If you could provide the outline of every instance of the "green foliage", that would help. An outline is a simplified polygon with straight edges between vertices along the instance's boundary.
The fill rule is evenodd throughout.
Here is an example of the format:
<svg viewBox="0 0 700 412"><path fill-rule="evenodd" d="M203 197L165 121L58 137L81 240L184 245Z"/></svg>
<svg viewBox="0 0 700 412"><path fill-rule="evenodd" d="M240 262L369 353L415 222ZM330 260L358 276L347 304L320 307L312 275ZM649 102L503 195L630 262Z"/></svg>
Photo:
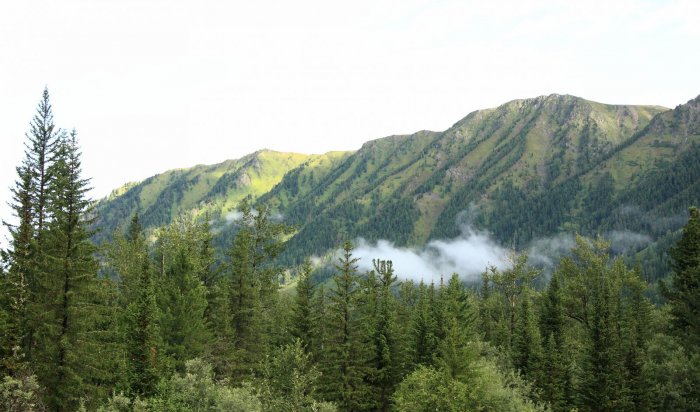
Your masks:
<svg viewBox="0 0 700 412"><path fill-rule="evenodd" d="M159 366L158 353L161 346L158 325L160 318L157 302L153 268L148 255L148 250L137 215L134 216L127 230L126 238L120 233L116 233L110 251L110 261L120 280L120 302L124 310L122 314L123 329L122 336L126 358L125 372L128 391L131 395L147 396L152 394L158 379L158 370Z"/></svg>
<svg viewBox="0 0 700 412"><path fill-rule="evenodd" d="M358 280L356 272L358 259L352 256L353 247L350 242L344 242L342 254L336 266L337 273L333 277L335 287L329 292L325 330L328 337L323 352L323 361L321 369L325 391L324 395L327 400L337 402L342 410L365 410L370 402L368 398L368 388L364 380L367 373L367 363L368 359L365 346L363 341L364 335L358 307Z"/></svg>
<svg viewBox="0 0 700 412"><path fill-rule="evenodd" d="M394 397L397 410L404 411L478 411L487 410L510 411L532 411L544 410L526 399L519 387L508 385L506 380L491 363L478 363L473 365L474 372L469 379L456 379L445 371L423 366L420 367L406 378L398 387Z"/></svg>
<svg viewBox="0 0 700 412"><path fill-rule="evenodd" d="M316 392L320 373L311 360L310 355L306 353L301 341L297 339L292 344L276 349L269 358L265 361L261 371L261 377L258 382L257 389L265 410L285 412L307 411L320 409L327 410L335 410L334 405L318 401Z"/></svg>
<svg viewBox="0 0 700 412"><path fill-rule="evenodd" d="M231 247L230 256L231 261L228 268L228 289L227 296L230 325L232 335L232 348L235 358L234 375L237 380L249 374L257 365L268 344L267 340L273 327L272 316L276 301L279 278L282 272L281 268L273 263L284 247L282 237L288 232L288 227L271 219L269 209L264 207L254 212L246 199L238 206L241 214L241 227Z"/></svg>
<svg viewBox="0 0 700 412"><path fill-rule="evenodd" d="M160 352L166 367L181 369L185 361L202 355L211 341L211 333L207 326L205 315L207 304L207 291L201 278L202 271L211 265L207 257L200 254L201 243L209 235L202 232L201 227L185 219L179 219L159 232L156 248L156 267L158 272L155 279L158 285L156 300L158 305L160 338L163 346ZM151 299L145 295L142 304L149 305Z"/></svg>
<svg viewBox="0 0 700 412"><path fill-rule="evenodd" d="M312 349L313 341L314 323L312 306L314 295L314 289L311 278L312 271L311 262L306 260L300 270L299 277L296 288L295 304L293 310L292 328L291 332L294 337L299 339L302 345L307 351Z"/></svg>
<svg viewBox="0 0 700 412"><path fill-rule="evenodd" d="M27 375L26 373L16 378L11 376L5 376L0 383L0 410L7 412L24 412L43 411L45 408L41 400L41 395L42 389L38 383L36 376L32 375Z"/></svg>
<svg viewBox="0 0 700 412"><path fill-rule="evenodd" d="M671 250L672 266L674 272L670 286L665 288L664 293L669 302L673 316L674 331L690 349L697 350L700 346L700 320L698 316L700 312L700 212L697 208L693 207L689 209L690 217L684 228L680 239Z"/></svg>

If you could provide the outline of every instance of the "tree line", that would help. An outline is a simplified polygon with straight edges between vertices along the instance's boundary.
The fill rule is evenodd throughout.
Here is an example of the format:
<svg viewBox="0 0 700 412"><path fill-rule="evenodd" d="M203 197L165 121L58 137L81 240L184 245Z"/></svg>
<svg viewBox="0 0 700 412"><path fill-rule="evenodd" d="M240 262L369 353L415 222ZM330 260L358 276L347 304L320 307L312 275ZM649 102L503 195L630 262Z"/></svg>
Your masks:
<svg viewBox="0 0 700 412"><path fill-rule="evenodd" d="M272 218L269 208L242 201L237 233L226 247L224 264L217 265L210 222L182 216L147 238L136 213L127 227L118 229L110 242L97 248L90 240L94 217L87 194L89 181L82 176L77 134L56 128L46 89L29 128L24 161L19 165L11 202L17 222L10 224L10 245L3 251L0 278L0 410L15 411L191 411L545 411L595 411L700 410L700 325L697 314L700 301L700 211L691 207L688 222L670 252L673 276L659 287L667 303L654 306L646 296L649 285L620 258L611 257L604 240L577 237L575 249L558 263L545 288L538 288L544 274L528 265L526 255L513 255L508 269L485 268L480 286L467 286L456 273L435 283L399 281L391 261L374 259L373 270L360 274L352 243L344 242L329 281L319 282L309 261L294 269L278 264L291 228ZM292 271L296 276L296 288L280 287L280 279Z"/></svg>

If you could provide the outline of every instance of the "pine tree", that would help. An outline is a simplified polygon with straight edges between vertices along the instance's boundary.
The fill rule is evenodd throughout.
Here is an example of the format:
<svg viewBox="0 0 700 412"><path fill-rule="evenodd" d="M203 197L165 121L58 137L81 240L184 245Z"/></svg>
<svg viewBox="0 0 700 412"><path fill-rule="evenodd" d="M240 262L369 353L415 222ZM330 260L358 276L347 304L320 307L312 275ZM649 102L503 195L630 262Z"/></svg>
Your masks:
<svg viewBox="0 0 700 412"><path fill-rule="evenodd" d="M157 326L158 320L158 312L155 288L152 269L148 255L148 250L137 213L132 218L125 238L121 243L117 237L115 244L123 243L123 250L129 254L124 256L130 264L121 264L122 269L119 273L123 283L123 293L125 300L126 308L124 312L124 335L126 354L126 371L129 393L135 396L148 396L153 394L158 378L158 364L159 334Z"/></svg>
<svg viewBox="0 0 700 412"><path fill-rule="evenodd" d="M201 245L197 236L199 229L191 220L181 217L160 231L157 246L157 255L161 268L160 276L156 277L159 288L157 292L160 338L163 344L163 360L169 367L181 369L186 361L203 355L211 341L211 334L206 324L205 312L207 307L206 290L200 277L201 263L199 254Z"/></svg>
<svg viewBox="0 0 700 412"><path fill-rule="evenodd" d="M315 292L311 303L312 307L310 315L312 320L311 349L312 359L321 366L331 364L327 357L328 353L328 342L329 340L327 331L328 315L328 309L327 296L324 285L322 283Z"/></svg>
<svg viewBox="0 0 700 412"><path fill-rule="evenodd" d="M416 366L421 365L429 366L433 364L438 345L437 324L434 313L432 310L435 299L435 290L434 285L426 286L422 281L418 288L418 296L415 308L412 313L410 335L412 355L412 364Z"/></svg>
<svg viewBox="0 0 700 412"><path fill-rule="evenodd" d="M543 339L542 370L542 375L538 385L542 390L542 399L550 403L553 408L564 410L572 406L572 380L569 354L564 339L564 330L565 326L563 310L561 301L560 274L555 270L545 292L540 313L540 331Z"/></svg>
<svg viewBox="0 0 700 412"><path fill-rule="evenodd" d="M26 155L26 161L32 171L32 200L35 208L34 221L38 243L41 248L41 239L48 220L50 188L55 173L51 166L56 159L61 140L65 137L65 133L54 125L52 106L50 102L48 89L45 88L40 102L37 107L36 113L30 124L30 131L27 135L28 141Z"/></svg>
<svg viewBox="0 0 700 412"><path fill-rule="evenodd" d="M626 319L625 310L634 307L634 291L638 288L643 289L643 285L637 273L628 269L620 258L611 261L607 251L609 245L600 238L592 242L577 236L576 246L572 251L572 257L563 258L558 270L562 287L562 305L566 316L574 321L580 328L582 340L581 362L579 366L582 372L577 387L577 401L582 409L607 410L632 410L634 406L634 398L628 378L636 373L626 365L626 349L635 344L635 334L627 333L625 329L629 329L629 323ZM631 316L643 316L641 312Z"/></svg>
<svg viewBox="0 0 700 412"><path fill-rule="evenodd" d="M441 286L439 294L439 306L442 320L439 325L443 337L438 346L439 358L437 364L450 376L455 379L466 379L470 377L471 372L471 364L475 358L475 349L473 345L475 338L473 328L476 315L470 303L468 295L462 283L457 274L453 274L445 287Z"/></svg>
<svg viewBox="0 0 700 412"><path fill-rule="evenodd" d="M490 278L487 271L482 273L482 281L479 298L479 312L480 330L483 336L483 339L487 342L491 342L493 338L492 324L493 322L493 315L490 307L491 291ZM491 269L495 272L495 267Z"/></svg>
<svg viewBox="0 0 700 412"><path fill-rule="evenodd" d="M624 343L623 352L625 357L624 362L626 371L625 380L629 389L633 409L637 411L646 410L651 410L651 395L654 385L646 370L644 363L648 356L647 349L652 334L651 319L652 305L644 295L644 287L640 283L630 288L628 301L624 308L623 317L623 334L626 338Z"/></svg>
<svg viewBox="0 0 700 412"><path fill-rule="evenodd" d="M229 253L230 261L228 268L228 305L231 323L232 341L232 350L235 358L234 377L240 379L254 371L268 347L268 341L273 338L273 329L274 309L277 302L278 278L282 272L281 268L274 264L274 260L284 248L282 237L289 229L286 225L272 221L268 207L262 206L255 212L250 205L248 199L244 199L239 206L242 216L239 230L234 240Z"/></svg>
<svg viewBox="0 0 700 412"><path fill-rule="evenodd" d="M28 351L29 319L28 307L30 296L29 283L32 279L33 257L33 239L34 235L33 220L34 213L32 203L32 171L26 163L17 168L18 178L16 187L12 189L13 201L12 207L15 215L19 220L18 225L4 224L9 228L11 239L10 248L5 257L9 262L9 270L1 277L0 289L2 293L1 306L5 313L7 321L0 340L0 355L2 359L1 369L12 374L22 368L25 360L23 355Z"/></svg>
<svg viewBox="0 0 700 412"><path fill-rule="evenodd" d="M239 379L249 374L256 363L262 341L262 329L260 316L261 310L260 282L256 279L254 256L255 235L252 226L252 212L246 201L239 206L239 210L243 213L242 225L233 242L230 254L229 305L231 328L233 336L233 346L235 367L234 376Z"/></svg>
<svg viewBox="0 0 700 412"><path fill-rule="evenodd" d="M17 226L2 222L10 229L11 243L8 253L9 267L8 274L0 286L7 299L6 308L10 316L10 334L1 343L0 352L3 362L3 366L9 370L19 367L18 362L33 362L33 351L36 344L35 333L41 322L40 316L43 311L40 303L43 299L46 291L41 290L37 272L37 265L43 251L42 240L48 219L49 187L53 178L52 165L57 154L58 143L64 133L54 125L48 89L45 88L26 136L25 157L17 170L18 178L13 190L13 202L11 206L18 221Z"/></svg>
<svg viewBox="0 0 700 412"><path fill-rule="evenodd" d="M42 322L37 341L40 345L40 378L49 390L49 405L56 410L74 410L80 397L89 395L95 391L93 379L98 379L101 373L100 356L101 348L97 341L96 325L100 322L98 318L102 312L92 298L101 284L97 280L97 263L92 255L96 249L90 241L87 227L91 222L89 218L90 201L85 196L88 189L88 180L81 177L81 165L76 133L72 132L70 137L61 139L56 159L50 170L53 179L47 189L49 195L48 210L51 218L46 228L43 251L39 266L42 291L46 291L44 305L46 311L41 318Z"/></svg>
<svg viewBox="0 0 700 412"><path fill-rule="evenodd" d="M326 330L329 336L321 369L329 401L336 401L343 410L358 411L368 408L367 389L363 381L366 375L366 367L361 339L361 328L358 317L357 304L358 282L356 272L358 259L352 256L353 247L350 242L344 242L342 254L336 267L337 272L333 278L336 287L329 292L328 316Z"/></svg>
<svg viewBox="0 0 700 412"><path fill-rule="evenodd" d="M517 318L515 334L513 340L513 359L514 367L525 377L533 381L539 380L539 370L542 352L540 335L536 325L536 320L530 304L531 298L527 292L522 298L520 303L519 314Z"/></svg>
<svg viewBox="0 0 700 412"><path fill-rule="evenodd" d="M302 346L307 353L311 350L312 344L314 321L312 315L312 303L314 295L314 289L311 277L312 269L310 261L306 259L300 270L298 282L296 288L295 304L293 308L292 327L291 333L294 337L298 338Z"/></svg>
<svg viewBox="0 0 700 412"><path fill-rule="evenodd" d="M694 206L689 209L690 218L683 229L682 236L670 252L672 260L671 265L673 272L670 285L661 288L670 305L673 318L672 326L675 333L689 350L697 352L700 347L700 302L700 210Z"/></svg>
<svg viewBox="0 0 700 412"><path fill-rule="evenodd" d="M616 332L614 301L609 285L605 282L601 282L597 287L597 291L592 295L590 319L589 340L585 355L584 372L582 382L582 390L584 405L589 409L604 411L612 411L627 410L628 405L624 380L619 338Z"/></svg>
<svg viewBox="0 0 700 412"><path fill-rule="evenodd" d="M495 291L501 296L502 302L502 313L508 318L500 320L507 323L507 338L505 342L496 342L496 344L505 345L510 348L513 343L519 304L524 291L528 290L531 286L532 281L541 273L537 270L527 266L528 256L524 253L516 257L512 257L512 267L499 272L496 268L490 268L491 274L487 277L493 282Z"/></svg>
<svg viewBox="0 0 700 412"><path fill-rule="evenodd" d="M367 301L362 303L366 312L364 320L367 327L370 348L369 361L370 369L368 379L371 387L373 402L372 410L387 411L390 407L390 397L398 383L399 363L398 328L396 324L396 300L391 290L396 279L391 261L373 260L374 271L368 274L368 279L366 291Z"/></svg>

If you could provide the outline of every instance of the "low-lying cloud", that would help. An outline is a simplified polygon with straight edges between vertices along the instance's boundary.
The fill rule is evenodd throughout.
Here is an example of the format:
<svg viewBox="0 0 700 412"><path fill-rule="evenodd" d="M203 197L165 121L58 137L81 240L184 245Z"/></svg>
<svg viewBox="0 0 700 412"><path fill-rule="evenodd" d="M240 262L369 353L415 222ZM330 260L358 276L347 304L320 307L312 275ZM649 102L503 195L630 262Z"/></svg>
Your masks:
<svg viewBox="0 0 700 412"><path fill-rule="evenodd" d="M416 248L406 247L398 247L388 240L380 240L375 243L370 243L360 238L356 243L356 247L353 255L360 258L358 265L361 271L373 269L372 259L391 260L397 277L403 280L423 281L427 283L439 281L440 277L448 278L454 273L459 274L462 279L468 281L478 280L487 267L492 265L502 269L507 267L507 259L508 251L491 239L487 232L476 231L465 227L461 236L451 240L433 240L423 247Z"/></svg>
<svg viewBox="0 0 700 412"><path fill-rule="evenodd" d="M650 236L634 232L625 230L621 231L615 231L609 232L605 237L611 242L611 249L613 253L617 254L626 252L630 250L638 250L646 246L652 242L652 238Z"/></svg>
<svg viewBox="0 0 700 412"><path fill-rule="evenodd" d="M387 240L380 240L373 243L360 238L355 242L356 246L353 256L360 258L357 268L362 272L373 269L372 259L391 260L397 277L402 280L423 281L427 283L439 281L441 277L448 278L455 272L465 281L471 282L479 280L482 273L490 266L494 266L502 270L510 267L510 256L513 252L494 241L487 232L475 230L465 225L461 236L450 240L433 240L423 247L399 247ZM542 269L546 275L552 271L562 257L567 256L575 245L574 234L561 234L555 236L535 239L523 250L527 251L529 264ZM651 236L629 231L612 231L603 236L611 243L611 253L618 254L633 250L638 250L652 242Z"/></svg>

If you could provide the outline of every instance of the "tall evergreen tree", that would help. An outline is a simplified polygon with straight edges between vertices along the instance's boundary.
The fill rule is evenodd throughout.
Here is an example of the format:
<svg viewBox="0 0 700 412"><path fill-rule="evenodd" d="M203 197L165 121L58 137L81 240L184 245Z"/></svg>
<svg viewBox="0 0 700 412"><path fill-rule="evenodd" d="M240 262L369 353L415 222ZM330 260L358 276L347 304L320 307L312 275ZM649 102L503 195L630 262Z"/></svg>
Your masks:
<svg viewBox="0 0 700 412"><path fill-rule="evenodd" d="M530 303L531 298L530 293L526 293L522 298L520 303L519 314L517 318L515 334L513 340L513 359L514 367L525 377L533 381L539 381L539 369L541 362L542 352L540 334L536 324L536 319Z"/></svg>
<svg viewBox="0 0 700 412"><path fill-rule="evenodd" d="M475 349L472 344L475 340L473 327L475 322L476 314L471 305L468 294L457 274L453 274L446 285L441 286L439 294L439 303L438 307L441 312L441 319L439 323L440 333L443 337L438 346L439 358L437 364L453 378L460 379L469 377L471 372L471 364L475 358Z"/></svg>
<svg viewBox="0 0 700 412"><path fill-rule="evenodd" d="M664 295L668 299L673 317L673 330L687 348L696 352L700 346L700 300L700 210L693 206L689 210L690 217L683 230L681 238L670 251L672 261L671 265L673 272L670 285L662 288Z"/></svg>
<svg viewBox="0 0 700 412"><path fill-rule="evenodd" d="M296 290L295 304L293 308L292 328L291 332L300 342L305 351L309 352L312 346L314 323L312 311L312 304L314 296L314 289L311 277L312 271L312 267L310 262L307 258L304 262L299 272L299 277Z"/></svg>
<svg viewBox="0 0 700 412"><path fill-rule="evenodd" d="M43 251L42 240L48 219L49 189L53 176L52 165L56 157L60 138L65 134L54 125L53 115L48 89L45 88L35 114L30 123L30 131L26 134L25 155L21 165L17 169L18 179L12 191L13 199L11 206L18 221L16 225L5 223L10 229L11 241L8 257L10 266L7 275L2 283L3 293L7 298L5 306L9 313L11 334L1 342L0 353L5 368L12 369L18 367L17 362L21 359L32 363L33 357L33 350L36 343L35 333L40 323L39 315L43 312L40 304L46 291L40 290L40 283L37 273L37 264Z"/></svg>
<svg viewBox="0 0 700 412"><path fill-rule="evenodd" d="M0 290L2 294L0 304L6 315L7 322L0 339L0 355L2 359L1 368L5 371L13 373L22 367L24 360L24 354L28 351L29 323L29 317L28 308L30 296L29 282L32 280L34 227L33 226L34 214L32 200L32 170L26 162L17 168L18 178L16 187L12 189L13 199L11 206L19 223L15 225L5 224L10 230L10 247L6 255L9 265L9 270L0 279Z"/></svg>
<svg viewBox="0 0 700 412"><path fill-rule="evenodd" d="M97 278L97 263L93 256L96 249L89 240L90 232L86 229L91 222L89 215L90 200L86 198L88 180L81 177L81 164L76 135L74 131L70 136L61 140L56 159L50 170L53 179L48 187L50 220L46 229L42 257L39 263L41 290L46 291L42 321L37 340L41 346L41 359L40 377L49 391L49 405L56 410L75 410L79 397L94 394L96 381L101 373L100 354L103 350L98 341L97 325L102 312L93 297L100 285Z"/></svg>
<svg viewBox="0 0 700 412"><path fill-rule="evenodd" d="M30 131L27 135L28 143L27 142L26 161L32 171L32 198L35 210L34 214L36 233L39 245L41 245L41 238L48 219L50 189L55 173L51 166L57 158L60 142L65 135L63 131L55 126L53 118L53 111L50 102L48 89L45 88L40 102L37 107L35 115L30 124Z"/></svg>
<svg viewBox="0 0 700 412"><path fill-rule="evenodd" d="M336 267L337 272L333 277L335 288L329 292L328 316L326 330L329 336L325 351L324 362L321 366L322 375L327 391L328 400L337 402L343 410L356 411L366 410L370 404L367 394L367 389L364 381L366 374L366 361L361 340L362 336L357 307L358 282L356 272L358 259L352 256L353 247L350 242L344 242L342 254Z"/></svg>
<svg viewBox="0 0 700 412"><path fill-rule="evenodd" d="M126 376L128 393L137 396L147 396L153 394L158 378L158 364L159 334L157 325L159 320L153 272L148 253L148 249L137 213L132 218L125 237L115 236L113 258L113 263L118 270L122 284L122 303L125 307L123 318L123 336L126 355Z"/></svg>
<svg viewBox="0 0 700 412"><path fill-rule="evenodd" d="M364 321L368 329L368 333L370 351L368 360L370 369L368 379L371 389L374 405L370 408L374 410L385 411L390 409L390 397L398 383L399 369L399 333L396 321L396 307L397 303L392 291L392 287L396 281L392 261L373 260L374 271L368 275L368 280L376 277L376 281L367 283L375 291L366 290L370 302L363 302L364 309L370 309L371 313L366 313Z"/></svg>
<svg viewBox="0 0 700 412"><path fill-rule="evenodd" d="M230 251L228 306L230 312L231 328L233 336L233 350L236 361L234 374L237 379L243 378L254 370L267 349L267 339L271 337L273 310L276 303L278 284L278 278L282 271L273 261L284 248L282 236L288 231L288 227L271 219L269 208L262 206L255 212L250 205L248 199L244 199L239 206L242 217L240 221L240 228L233 242Z"/></svg>
<svg viewBox="0 0 700 412"><path fill-rule="evenodd" d="M199 254L201 247L199 235L200 231L196 224L186 217L181 217L160 231L157 246L157 264L161 264L160 275L156 278L159 286L157 293L160 335L163 345L163 361L170 367L181 369L186 361L203 355L208 348L211 341L211 334L207 326L205 314L207 306L206 289L200 277L202 262Z"/></svg>
<svg viewBox="0 0 700 412"><path fill-rule="evenodd" d="M412 364L416 366L421 365L429 366L433 364L437 350L438 342L437 322L432 308L435 301L435 289L432 283L429 288L422 281L418 288L418 296L415 308L412 313L410 334L412 357Z"/></svg>
<svg viewBox="0 0 700 412"><path fill-rule="evenodd" d="M495 268L490 268L491 274L488 275L488 279L493 283L495 291L494 295L501 297L501 309L500 313L507 317L499 321L507 323L507 337L505 341L494 342L498 345L512 346L514 338L519 305L521 299L524 293L532 287L532 282L541 272L527 265L528 258L527 254L523 253L516 257L511 257L513 267L500 271Z"/></svg>
<svg viewBox="0 0 700 412"><path fill-rule="evenodd" d="M564 331L565 325L564 315L561 300L561 290L558 271L555 271L544 293L540 313L540 330L543 342L542 365L542 375L538 385L542 390L542 399L550 404L553 408L563 410L572 407L572 380L570 364L571 360L567 355L568 349L565 343Z"/></svg>

